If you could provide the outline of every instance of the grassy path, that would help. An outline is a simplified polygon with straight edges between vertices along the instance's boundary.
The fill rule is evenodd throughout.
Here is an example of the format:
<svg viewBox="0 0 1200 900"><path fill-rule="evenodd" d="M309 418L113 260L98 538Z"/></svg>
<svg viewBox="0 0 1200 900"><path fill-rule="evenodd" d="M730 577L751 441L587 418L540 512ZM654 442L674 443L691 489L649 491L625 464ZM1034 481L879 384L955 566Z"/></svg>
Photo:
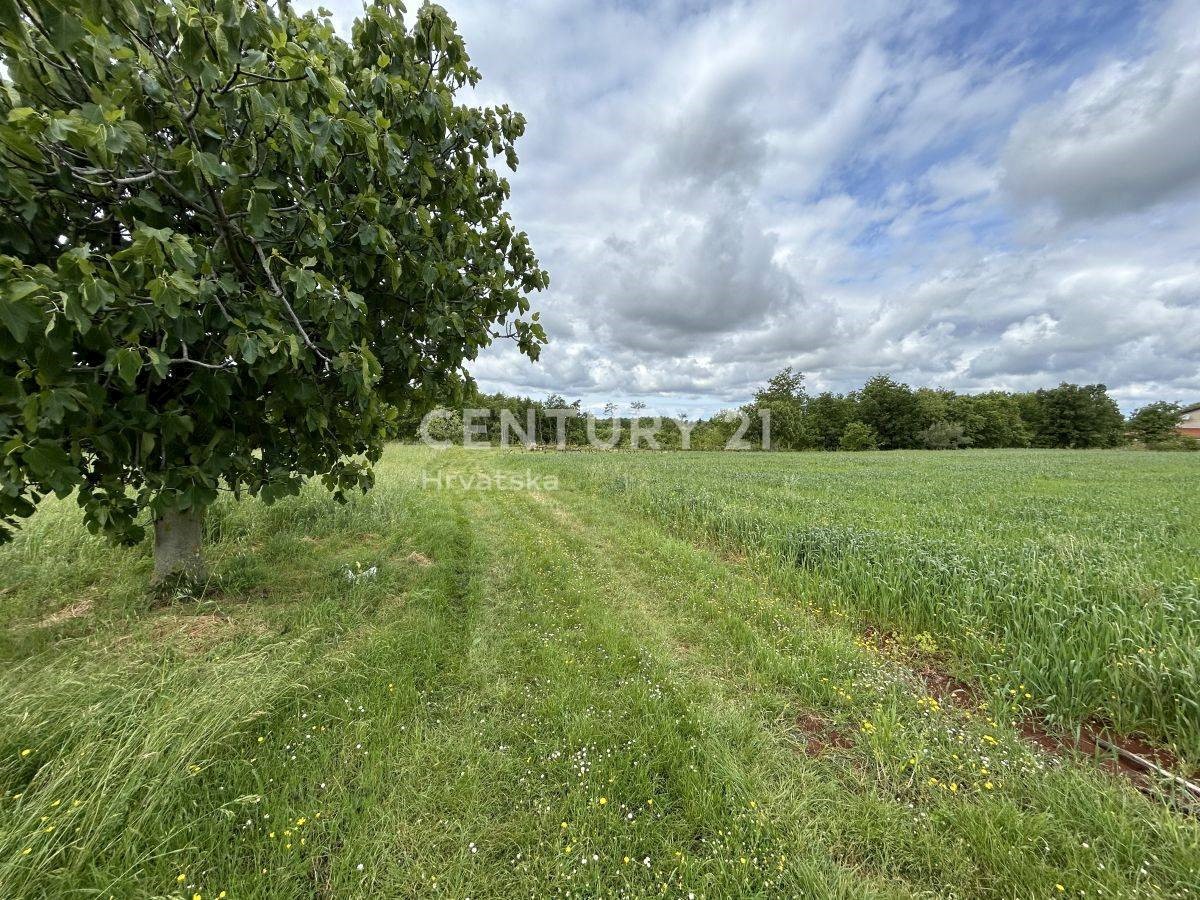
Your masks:
<svg viewBox="0 0 1200 900"><path fill-rule="evenodd" d="M927 696L843 630L817 623L744 568L665 535L656 527L586 493L557 492L533 498L520 494L484 497L483 504L520 508L500 519L522 521L522 559L546 559L545 575L507 588L517 594L579 597L580 632L560 671L599 655L579 689L593 695L615 658L641 658L664 701L680 705L675 728L691 736L684 763L667 755L654 760L692 793L677 808L701 813L688 826L717 839L736 822L753 822L753 840L743 847L736 840L691 848L669 837L663 851L684 854L675 887L738 895L753 890L793 894L958 892L965 896L1051 896L1066 891L1135 893L1139 880L1150 894L1168 887L1147 874L1130 884L1118 858L1103 862L1106 848L1120 848L1126 860L1172 857L1166 868L1195 872L1196 835L1127 790L1085 770L1053 767L983 715L969 717L934 707ZM662 721L662 711L644 708L640 696L623 692L613 701L644 724ZM560 685L564 707L569 711L575 686ZM503 527L487 543L504 547Z"/></svg>
<svg viewBox="0 0 1200 900"><path fill-rule="evenodd" d="M818 621L743 561L725 559L576 484L557 491L421 491L417 475L438 466L471 472L478 456L389 453L375 493L338 510L317 491L268 510L247 504L220 512L214 556L227 596L149 616L130 610L144 555L98 550L64 525L70 510L47 509L25 541L61 541L60 553L106 552L109 570L129 573L88 616L33 630L26 623L47 600L29 544L7 548L14 608L27 611L3 650L12 663L0 682L0 895L246 897L375 896L963 897L1192 896L1200 879L1200 828L1102 775L1039 757L985 711L944 710L918 684L835 622ZM62 606L97 587L88 571L55 586Z"/></svg>

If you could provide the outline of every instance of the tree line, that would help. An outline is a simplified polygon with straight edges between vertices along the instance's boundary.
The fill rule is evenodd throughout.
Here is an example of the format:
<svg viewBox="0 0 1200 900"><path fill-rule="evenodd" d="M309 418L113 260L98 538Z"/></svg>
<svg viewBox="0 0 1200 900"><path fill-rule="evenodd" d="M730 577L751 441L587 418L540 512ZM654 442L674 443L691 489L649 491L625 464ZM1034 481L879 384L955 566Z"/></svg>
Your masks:
<svg viewBox="0 0 1200 900"><path fill-rule="evenodd" d="M685 412L672 416L650 416L641 402L631 404L632 414L618 416L615 403L589 418L580 403L553 393L544 400L468 389L462 407L478 411L468 421L473 441L499 444L507 420L509 441L527 434L531 443L576 446L603 444L626 449L640 433L639 447L721 449L737 441L758 449L766 443L774 450L860 450L990 448L1110 448L1138 442L1152 449L1198 449L1200 444L1175 432L1181 408L1175 403L1155 402L1125 418L1103 384L1080 385L1068 383L1028 392L990 391L971 395L938 388L913 388L883 373L870 378L861 388L843 394L827 391L810 395L803 374L786 368L768 380L745 406L693 421ZM462 413L454 409L427 424L431 438L460 443L463 431ZM414 413L400 424L399 438L417 439L421 419ZM653 443L644 438L653 428Z"/></svg>
<svg viewBox="0 0 1200 900"><path fill-rule="evenodd" d="M860 389L844 394L823 392L811 397L805 388L803 375L788 368L774 376L757 392L749 408L760 421L768 409L772 446L781 449L859 450L989 448L1112 448L1136 441L1156 449L1194 449L1197 443L1174 432L1180 417L1180 405L1161 401L1139 409L1127 421L1103 384L1078 385L1064 382L1055 387L1026 392L991 391L973 394L924 387L914 389L884 373L870 378Z"/></svg>

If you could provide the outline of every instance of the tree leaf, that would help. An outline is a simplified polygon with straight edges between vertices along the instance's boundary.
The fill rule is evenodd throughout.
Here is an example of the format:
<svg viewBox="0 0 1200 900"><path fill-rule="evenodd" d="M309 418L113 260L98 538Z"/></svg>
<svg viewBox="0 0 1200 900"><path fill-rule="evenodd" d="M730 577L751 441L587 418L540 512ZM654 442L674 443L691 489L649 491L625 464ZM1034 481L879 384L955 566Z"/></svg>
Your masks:
<svg viewBox="0 0 1200 900"><path fill-rule="evenodd" d="M142 356L136 348L125 347L118 350L114 355L114 366L119 377L130 386L134 385L142 364Z"/></svg>
<svg viewBox="0 0 1200 900"><path fill-rule="evenodd" d="M30 328L40 323L41 315L31 301L6 298L0 301L0 320L16 341L21 342L25 341Z"/></svg>

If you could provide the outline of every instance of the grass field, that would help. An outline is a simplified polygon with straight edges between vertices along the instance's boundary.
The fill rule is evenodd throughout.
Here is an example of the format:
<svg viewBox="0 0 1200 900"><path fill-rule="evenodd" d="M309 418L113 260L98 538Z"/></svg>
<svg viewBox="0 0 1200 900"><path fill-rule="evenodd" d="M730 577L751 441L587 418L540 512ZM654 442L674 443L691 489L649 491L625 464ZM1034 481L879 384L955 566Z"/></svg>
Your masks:
<svg viewBox="0 0 1200 900"><path fill-rule="evenodd" d="M1097 719L1148 736L1194 765L1200 760L1200 461L1183 454L994 452L787 455L445 452L394 446L383 459L376 491L338 507L318 486L277 505L223 502L210 515L210 559L218 580L207 594L148 611L149 547L112 548L86 533L71 502L49 502L0 555L0 897L118 896L283 897L748 896L1191 897L1200 889L1200 825L1083 759L1050 757L1029 744L1012 724L1036 713L1062 725ZM430 489L422 474L503 472L557 476L558 490ZM941 701L921 676L931 662L975 685L979 706Z"/></svg>

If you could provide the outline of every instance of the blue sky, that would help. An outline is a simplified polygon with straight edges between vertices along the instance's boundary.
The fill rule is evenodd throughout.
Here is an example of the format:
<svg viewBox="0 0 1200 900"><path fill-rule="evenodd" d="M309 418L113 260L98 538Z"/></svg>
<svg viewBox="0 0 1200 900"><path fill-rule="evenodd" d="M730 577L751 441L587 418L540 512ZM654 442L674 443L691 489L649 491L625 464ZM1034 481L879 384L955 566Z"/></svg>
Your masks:
<svg viewBox="0 0 1200 900"><path fill-rule="evenodd" d="M509 103L529 117L510 207L553 278L551 289L535 299L553 340L536 367L497 345L472 367L483 388L582 399L591 406L642 399L655 411L705 413L746 401L756 385L787 364L806 372L812 389L847 390L880 370L914 384L967 390L1026 389L1067 381L1106 383L1126 409L1157 399L1200 401L1200 2L1032 2L1022 3L782 0L623 2L564 0L445 0L484 79L469 102ZM347 26L357 4L333 3L339 26Z"/></svg>

